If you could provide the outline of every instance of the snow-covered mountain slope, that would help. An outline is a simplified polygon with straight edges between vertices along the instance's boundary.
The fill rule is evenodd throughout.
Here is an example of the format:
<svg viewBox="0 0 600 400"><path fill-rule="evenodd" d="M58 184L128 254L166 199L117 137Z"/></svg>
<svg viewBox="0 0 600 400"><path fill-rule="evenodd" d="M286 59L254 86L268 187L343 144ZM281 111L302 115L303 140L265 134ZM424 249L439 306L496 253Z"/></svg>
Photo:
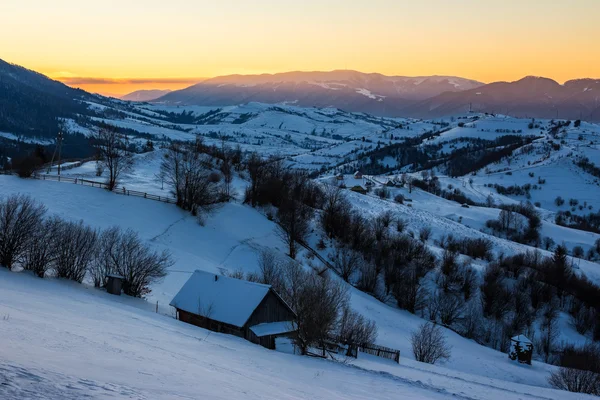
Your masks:
<svg viewBox="0 0 600 400"><path fill-rule="evenodd" d="M362 356L353 363L357 368L275 353L232 337L212 333L174 321L166 304L196 268L218 273L221 269L255 271L257 267L257 250L266 247L284 252L284 246L274 231L274 224L254 209L237 204L229 204L208 218L204 227L172 205L110 193L99 189L64 183L29 180L0 176L0 183L7 193L21 193L33 195L54 213L71 220L82 220L98 229L116 225L134 229L156 249L170 248L176 261L164 281L154 285L148 303L109 296L94 289L0 271L0 316L5 316L0 325L11 345L0 350L3 360L0 372L11 385L0 388L19 395L31 380L37 380L40 389L69 399L69 386L97 398L131 395L144 398L194 397L193 393L230 398L243 397L243 390L258 398L281 398L284 393L299 398L385 398L411 392L414 398L442 398L458 396L471 399L539 397L549 399L585 398L548 389L546 379L553 367L537 362L530 368L511 363L505 354L483 347L448 330L446 334L453 349L453 356L447 363L434 367L411 361L409 334L424 320L385 304L352 288L352 307L377 322L379 329L378 343L401 349L401 366ZM401 212L409 218L436 220L427 212L407 209ZM373 213L381 200L366 198ZM233 381L221 391L216 393L217 382ZM268 396L274 378L281 389ZM152 314L156 300L163 315ZM76 360L88 360L84 369ZM449 229L457 229L458 225L449 221ZM253 386L247 380L258 381ZM356 385L341 385L356 381Z"/></svg>

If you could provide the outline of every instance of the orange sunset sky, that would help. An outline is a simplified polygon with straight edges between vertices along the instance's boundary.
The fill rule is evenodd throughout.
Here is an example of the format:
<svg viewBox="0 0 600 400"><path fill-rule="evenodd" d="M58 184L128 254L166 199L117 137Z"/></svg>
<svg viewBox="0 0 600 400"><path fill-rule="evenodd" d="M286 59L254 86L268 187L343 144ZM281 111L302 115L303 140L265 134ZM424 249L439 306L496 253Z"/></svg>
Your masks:
<svg viewBox="0 0 600 400"><path fill-rule="evenodd" d="M236 73L271 73L298 70L320 70L349 69L393 75L455 75L482 81L515 80L527 75L547 76L560 82L579 77L600 77L600 0L545 1L539 0L510 0L498 1L476 0L367 0L290 1L286 0L232 0L210 1L175 0L113 0L99 1L77 0L3 0L0 5L0 58L43 73L72 85L96 92L118 95L139 89L183 88L207 77Z"/></svg>

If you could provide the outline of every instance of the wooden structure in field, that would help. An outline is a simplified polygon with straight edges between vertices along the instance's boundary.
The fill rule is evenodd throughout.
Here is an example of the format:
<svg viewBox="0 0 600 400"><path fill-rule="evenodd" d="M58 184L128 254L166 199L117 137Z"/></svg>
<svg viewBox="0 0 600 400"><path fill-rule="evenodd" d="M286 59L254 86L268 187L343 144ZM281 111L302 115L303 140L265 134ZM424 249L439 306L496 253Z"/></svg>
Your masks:
<svg viewBox="0 0 600 400"><path fill-rule="evenodd" d="M197 269L170 303L177 311L177 319L213 331L235 335L270 349L275 349L275 338L282 336L292 337L295 332L295 322L296 315L271 286L214 274L203 271Z"/></svg>
<svg viewBox="0 0 600 400"><path fill-rule="evenodd" d="M526 337L523 335L519 335L511 338L511 344L509 354L509 358L512 360L516 360L520 363L531 365L532 362L533 346L532 342Z"/></svg>

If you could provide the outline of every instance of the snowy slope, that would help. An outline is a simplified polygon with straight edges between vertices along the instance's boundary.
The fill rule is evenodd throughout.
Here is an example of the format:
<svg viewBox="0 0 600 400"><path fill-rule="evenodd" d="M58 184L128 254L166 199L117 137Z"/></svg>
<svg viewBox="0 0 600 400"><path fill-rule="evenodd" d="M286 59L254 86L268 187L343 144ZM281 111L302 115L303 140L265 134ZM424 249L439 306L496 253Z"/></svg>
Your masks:
<svg viewBox="0 0 600 400"><path fill-rule="evenodd" d="M274 232L274 224L255 210L238 204L229 204L210 217L203 228L195 220L172 205L109 193L99 189L65 183L24 180L0 175L3 193L20 193L31 194L48 206L50 212L74 220L83 219L86 223L99 228L106 228L116 224L139 231L142 238L158 249L169 248L177 261L163 281L153 286L146 307L153 307L158 300L160 312L172 316L172 310L166 306L196 268L218 274L222 269L252 271L257 269L257 250L266 247L283 250L284 246ZM423 381L420 370L424 369L433 374L430 380L438 382L439 387L445 387L448 379L455 383L450 386L464 391L461 381L480 382L490 391L490 385L503 392L507 382L547 387L546 379L552 367L537 363L531 368L525 368L509 361L505 354L484 347L447 330L448 340L453 347L453 357L440 367L429 367L411 361L409 334L423 321L416 316L389 306L352 288L352 307L376 321L379 327L378 344L401 349L402 367L366 364L371 368L380 369L405 378L409 368L415 381ZM406 207L400 211L416 227L423 223L432 224L437 228L471 235L475 234L456 222L436 218L426 211ZM393 205L378 199L358 195L352 199L355 205L365 200L369 202L365 207L374 213ZM532 392L532 388L522 388L523 392Z"/></svg>
<svg viewBox="0 0 600 400"><path fill-rule="evenodd" d="M499 399L506 400L527 398L546 399L585 399L591 397L502 381L498 379L484 379L441 368L417 365L403 360L400 366L363 355L349 365L270 351L235 337L207 331L154 312L142 301L109 295L103 292L67 282L37 279L27 274L0 270L0 331L4 345L0 347L0 399L112 399L116 398L143 399L371 399ZM514 365L514 374L525 381L528 373L525 367Z"/></svg>

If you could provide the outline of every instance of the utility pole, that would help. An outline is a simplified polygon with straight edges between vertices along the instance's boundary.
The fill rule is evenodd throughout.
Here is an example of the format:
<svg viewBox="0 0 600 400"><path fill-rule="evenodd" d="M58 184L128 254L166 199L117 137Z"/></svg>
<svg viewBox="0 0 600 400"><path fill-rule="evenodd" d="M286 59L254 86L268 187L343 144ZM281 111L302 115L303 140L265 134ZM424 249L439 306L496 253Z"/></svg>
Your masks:
<svg viewBox="0 0 600 400"><path fill-rule="evenodd" d="M63 134L64 133L60 132L58 134L58 168L57 166L58 171L58 175L60 176L61 168L61 154L62 148Z"/></svg>
<svg viewBox="0 0 600 400"><path fill-rule="evenodd" d="M60 156L62 144L63 134L59 130L59 132L56 139L55 149L52 157L50 165L47 170L47 174L49 174L53 165L57 153L57 151L59 155L58 158L58 162L59 166L58 173L60 176Z"/></svg>

